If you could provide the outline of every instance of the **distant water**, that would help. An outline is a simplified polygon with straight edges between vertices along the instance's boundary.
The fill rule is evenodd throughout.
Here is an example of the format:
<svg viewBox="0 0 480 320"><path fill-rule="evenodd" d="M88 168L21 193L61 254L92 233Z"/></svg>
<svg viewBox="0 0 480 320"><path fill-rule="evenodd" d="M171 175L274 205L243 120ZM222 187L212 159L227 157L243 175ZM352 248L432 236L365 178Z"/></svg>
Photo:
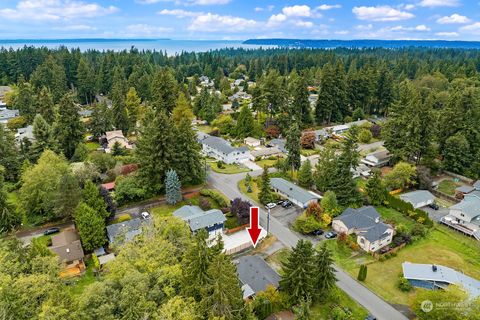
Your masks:
<svg viewBox="0 0 480 320"><path fill-rule="evenodd" d="M470 49L480 49L480 41L457 41L435 40L373 40L368 39L360 40L333 40L321 39L317 40L301 39L250 39L243 42L244 44L257 45L274 45L279 47L298 48L305 48L326 49L342 47L347 48L402 48L413 47L436 48L447 48Z"/></svg>
<svg viewBox="0 0 480 320"><path fill-rule="evenodd" d="M139 50L147 50L166 51L170 56L183 51L190 52L207 52L205 51L227 48L241 48L254 49L262 47L267 48L276 47L271 45L267 45L245 44L241 41L217 40L181 40L159 39L55 39L53 40L0 40L0 47L17 49L25 46L44 47L52 49L62 46L69 48L78 48L82 51L93 50L97 50L101 51L112 50L117 51L128 50L134 47Z"/></svg>

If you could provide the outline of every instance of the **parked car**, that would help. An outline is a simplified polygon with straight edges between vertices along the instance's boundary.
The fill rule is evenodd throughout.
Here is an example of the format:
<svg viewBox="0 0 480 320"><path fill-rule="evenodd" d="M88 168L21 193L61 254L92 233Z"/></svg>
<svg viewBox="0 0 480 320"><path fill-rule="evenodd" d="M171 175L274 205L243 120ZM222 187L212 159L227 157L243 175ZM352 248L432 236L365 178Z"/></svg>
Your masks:
<svg viewBox="0 0 480 320"><path fill-rule="evenodd" d="M282 207L285 208L289 208L293 206L293 203L291 201L287 200L283 202Z"/></svg>
<svg viewBox="0 0 480 320"><path fill-rule="evenodd" d="M310 233L310 234L315 236L319 236L325 233L324 232L322 229L318 229L316 230L315 230L311 232Z"/></svg>
<svg viewBox="0 0 480 320"><path fill-rule="evenodd" d="M433 209L436 210L440 209L439 208L438 204L437 204L434 202L428 205L428 206Z"/></svg>
<svg viewBox="0 0 480 320"><path fill-rule="evenodd" d="M278 202L277 200L277 205L284 205L282 204L286 201L284 200L279 200Z"/></svg>
<svg viewBox="0 0 480 320"><path fill-rule="evenodd" d="M265 207L267 210L275 208L277 205L276 203L268 203Z"/></svg>
<svg viewBox="0 0 480 320"><path fill-rule="evenodd" d="M145 211L141 213L141 217L146 220L150 219L151 217L149 213Z"/></svg>
<svg viewBox="0 0 480 320"><path fill-rule="evenodd" d="M371 315L369 315L364 319L367 320L376 320L376 317L370 314Z"/></svg>
<svg viewBox="0 0 480 320"><path fill-rule="evenodd" d="M44 231L44 233L43 233L45 236L53 234L60 232L60 229L56 227L51 227L53 228L50 228Z"/></svg>
<svg viewBox="0 0 480 320"><path fill-rule="evenodd" d="M332 239L337 237L337 233L333 231L329 231L331 232L327 232L325 235L325 238L328 239Z"/></svg>

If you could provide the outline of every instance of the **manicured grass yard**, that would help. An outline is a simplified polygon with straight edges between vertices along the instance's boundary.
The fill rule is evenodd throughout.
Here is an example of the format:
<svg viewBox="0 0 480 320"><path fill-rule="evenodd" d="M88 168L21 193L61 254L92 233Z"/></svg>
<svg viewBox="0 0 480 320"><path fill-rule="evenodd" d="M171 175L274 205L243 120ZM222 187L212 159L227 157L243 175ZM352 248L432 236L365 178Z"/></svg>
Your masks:
<svg viewBox="0 0 480 320"><path fill-rule="evenodd" d="M253 192L249 193L247 192L247 188L245 185L245 181L244 179L239 182L238 186L241 192L247 196L255 201L255 202L260 203L259 199L258 198L259 190L257 185L255 181L251 180L250 184L252 191Z"/></svg>
<svg viewBox="0 0 480 320"><path fill-rule="evenodd" d="M100 144L95 142L89 142L85 144L87 145L86 146L89 152L96 151L99 147L100 149Z"/></svg>
<svg viewBox="0 0 480 320"><path fill-rule="evenodd" d="M217 163L215 162L210 162L210 166L213 171L218 173L227 174L233 174L247 172L251 171L251 170L247 168L240 165L234 164L223 164L223 168L218 168Z"/></svg>
<svg viewBox="0 0 480 320"><path fill-rule="evenodd" d="M302 148L301 151L301 155L305 156L306 157L311 156L318 153L318 150L316 149L306 149Z"/></svg>
<svg viewBox="0 0 480 320"><path fill-rule="evenodd" d="M272 160L268 159L264 159L262 160L254 162L259 166L263 168L266 166L268 167L272 167L277 163L277 159Z"/></svg>
<svg viewBox="0 0 480 320"><path fill-rule="evenodd" d="M184 200L180 202L175 205L170 205L165 203L159 206L152 208L150 211L153 215L161 217L171 216L174 211L183 206L188 204L197 205L199 204L199 196L196 196L189 199ZM213 207L216 205L213 201L210 201Z"/></svg>
<svg viewBox="0 0 480 320"><path fill-rule="evenodd" d="M378 261L368 264L368 273L365 285L390 302L408 305L409 301L409 297L415 294L413 290L411 293L404 293L399 290L396 285L398 279L402 272L401 264L406 261L414 263L437 264L447 266L462 272L477 279L480 279L480 243L477 241L455 232L443 226L438 225L432 230L425 239L422 239L398 251L398 255L382 262ZM330 242L329 246L334 251L335 261L355 278L358 273L360 263L348 258L348 249L339 250L335 242ZM367 254L362 256L371 258Z"/></svg>
<svg viewBox="0 0 480 320"><path fill-rule="evenodd" d="M455 195L455 189L462 184L460 184L448 179L444 180L442 180L439 184L437 189L441 192L451 196Z"/></svg>

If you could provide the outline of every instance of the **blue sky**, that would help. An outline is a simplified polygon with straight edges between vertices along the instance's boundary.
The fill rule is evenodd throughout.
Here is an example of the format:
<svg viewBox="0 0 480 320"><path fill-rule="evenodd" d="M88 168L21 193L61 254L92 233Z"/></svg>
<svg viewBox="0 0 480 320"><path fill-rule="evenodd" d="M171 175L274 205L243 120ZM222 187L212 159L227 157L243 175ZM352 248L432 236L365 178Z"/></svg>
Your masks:
<svg viewBox="0 0 480 320"><path fill-rule="evenodd" d="M410 0L400 1L384 0L326 1L316 0L294 1L212 0L0 0L0 38L5 39L27 38L32 39L63 38L162 38L185 39L232 39L263 38L361 39L425 39L480 40L480 0Z"/></svg>

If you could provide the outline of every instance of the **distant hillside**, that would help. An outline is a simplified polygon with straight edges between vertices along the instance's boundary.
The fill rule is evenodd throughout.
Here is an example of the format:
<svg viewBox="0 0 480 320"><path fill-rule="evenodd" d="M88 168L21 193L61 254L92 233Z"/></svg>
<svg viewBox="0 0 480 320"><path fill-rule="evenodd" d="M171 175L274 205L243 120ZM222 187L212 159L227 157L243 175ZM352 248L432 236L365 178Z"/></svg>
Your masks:
<svg viewBox="0 0 480 320"><path fill-rule="evenodd" d="M351 40L319 40L297 39L250 39L243 42L244 44L257 45L274 45L282 47L303 48L334 48L338 47L357 48L374 48L378 47L385 48L422 47L435 48L452 48L475 49L480 49L480 42L474 41L456 41L434 40Z"/></svg>

